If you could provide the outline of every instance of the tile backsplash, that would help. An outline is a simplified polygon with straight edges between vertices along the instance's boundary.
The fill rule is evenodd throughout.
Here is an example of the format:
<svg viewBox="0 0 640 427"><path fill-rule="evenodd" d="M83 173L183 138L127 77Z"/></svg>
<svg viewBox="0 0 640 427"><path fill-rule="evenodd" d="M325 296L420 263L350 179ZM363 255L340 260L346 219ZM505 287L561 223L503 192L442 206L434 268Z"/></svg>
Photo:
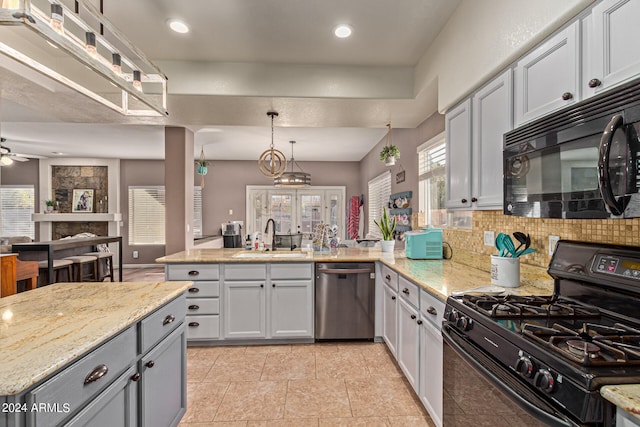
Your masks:
<svg viewBox="0 0 640 427"><path fill-rule="evenodd" d="M511 234L517 230L531 235L531 247L535 248L536 252L523 257L520 262L546 268L550 259L548 252L548 237L553 234L563 239L640 246L640 218L630 219L586 220L546 219L515 217L503 215L502 211L473 211L471 229L444 228L443 239L451 245L454 251L460 249L480 254L490 255L497 253L494 246L484 246L484 230L494 231L496 236L500 232ZM517 247L518 242L513 239Z"/></svg>

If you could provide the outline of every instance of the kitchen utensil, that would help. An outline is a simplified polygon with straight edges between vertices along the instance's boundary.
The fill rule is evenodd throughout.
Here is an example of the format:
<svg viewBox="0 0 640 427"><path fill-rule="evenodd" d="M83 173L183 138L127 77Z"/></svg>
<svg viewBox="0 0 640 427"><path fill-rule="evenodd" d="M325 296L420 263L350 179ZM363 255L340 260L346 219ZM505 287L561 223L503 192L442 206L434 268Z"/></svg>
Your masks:
<svg viewBox="0 0 640 427"><path fill-rule="evenodd" d="M531 253L535 252L536 250L533 248L526 248L519 252L517 252L515 256L518 257Z"/></svg>
<svg viewBox="0 0 640 427"><path fill-rule="evenodd" d="M507 252L508 253L504 256L516 257L516 251L515 246L510 236L506 234L503 234L503 244Z"/></svg>
<svg viewBox="0 0 640 427"><path fill-rule="evenodd" d="M516 252L521 249L522 246L526 243L527 235L524 234L524 233L517 231L513 233L514 238L520 243L516 249Z"/></svg>
<svg viewBox="0 0 640 427"><path fill-rule="evenodd" d="M503 233L499 233L496 238L495 241L495 245L499 256L504 256L505 246L504 248L503 239L504 234Z"/></svg>

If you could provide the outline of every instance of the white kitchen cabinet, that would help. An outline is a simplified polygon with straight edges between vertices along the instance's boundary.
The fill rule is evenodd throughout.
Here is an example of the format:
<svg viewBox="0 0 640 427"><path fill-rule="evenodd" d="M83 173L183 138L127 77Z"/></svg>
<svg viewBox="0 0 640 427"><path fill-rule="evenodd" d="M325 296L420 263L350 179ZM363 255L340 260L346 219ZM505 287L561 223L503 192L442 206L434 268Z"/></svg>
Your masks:
<svg viewBox="0 0 640 427"><path fill-rule="evenodd" d="M420 380L419 397L436 426L442 426L443 394L442 390L443 372L443 341L440 329L431 322L424 314L421 318L422 322L420 326Z"/></svg>
<svg viewBox="0 0 640 427"><path fill-rule="evenodd" d="M271 286L269 293L270 325L270 338L292 338L313 337L313 282L310 280L280 280L272 279Z"/></svg>
<svg viewBox="0 0 640 427"><path fill-rule="evenodd" d="M502 162L503 140L503 134L512 129L513 121L513 103L512 72L510 68L478 91L472 98L472 155L473 163L472 174L473 178L472 183L471 201L476 209L501 209L503 202L503 166Z"/></svg>
<svg viewBox="0 0 640 427"><path fill-rule="evenodd" d="M237 339L266 338L266 307L265 280L259 280L255 281L224 281L224 337L227 339Z"/></svg>
<svg viewBox="0 0 640 427"><path fill-rule="evenodd" d="M619 83L640 75L640 51L637 47L637 42L640 38L640 26L637 21L640 16L640 2L633 0L603 0L592 9L589 39L589 46L590 60L583 75L584 93L586 97L596 94L609 89Z"/></svg>
<svg viewBox="0 0 640 427"><path fill-rule="evenodd" d="M383 337L391 353L397 358L397 334L398 336L397 327L397 292L390 288L389 286L383 285Z"/></svg>
<svg viewBox="0 0 640 427"><path fill-rule="evenodd" d="M515 125L518 126L542 116L580 100L580 55L579 22L575 21L565 29L556 34L541 45L521 58L517 63L515 71Z"/></svg>
<svg viewBox="0 0 640 427"><path fill-rule="evenodd" d="M419 357L420 345L420 325L422 321L416 308L411 305L408 301L401 297L398 306L398 334L397 357L398 363L412 387L418 394L419 390L419 383L420 361Z"/></svg>
<svg viewBox="0 0 640 427"><path fill-rule="evenodd" d="M446 202L445 204L447 208L467 208L471 206L471 102L472 100L468 99L448 112L445 117L446 147L446 156L447 162L446 175Z"/></svg>

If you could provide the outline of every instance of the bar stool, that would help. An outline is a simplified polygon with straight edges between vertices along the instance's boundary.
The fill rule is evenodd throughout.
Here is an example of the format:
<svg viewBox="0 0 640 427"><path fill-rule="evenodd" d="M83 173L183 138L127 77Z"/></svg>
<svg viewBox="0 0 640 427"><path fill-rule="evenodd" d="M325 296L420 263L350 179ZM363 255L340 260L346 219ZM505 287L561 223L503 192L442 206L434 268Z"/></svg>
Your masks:
<svg viewBox="0 0 640 427"><path fill-rule="evenodd" d="M61 281L60 276L60 272L66 272L66 280L70 282L73 281L73 275L72 268L73 262L69 260L61 259L53 259L53 269L55 278L53 282L56 283ZM49 282L48 271L48 264L46 260L38 262L39 275L42 284L46 284Z"/></svg>
<svg viewBox="0 0 640 427"><path fill-rule="evenodd" d="M98 281L103 281L108 277L112 283L114 281L113 266L113 254L110 252L90 252L82 255L86 256L93 256L97 258L98 270Z"/></svg>
<svg viewBox="0 0 640 427"><path fill-rule="evenodd" d="M86 280L93 281L97 281L98 275L97 261L97 257L93 256L87 256L82 255L78 256L72 256L63 258L64 260L68 260L73 263L74 275L74 282L81 282ZM84 266L88 264L90 268L90 276L85 277L84 272Z"/></svg>

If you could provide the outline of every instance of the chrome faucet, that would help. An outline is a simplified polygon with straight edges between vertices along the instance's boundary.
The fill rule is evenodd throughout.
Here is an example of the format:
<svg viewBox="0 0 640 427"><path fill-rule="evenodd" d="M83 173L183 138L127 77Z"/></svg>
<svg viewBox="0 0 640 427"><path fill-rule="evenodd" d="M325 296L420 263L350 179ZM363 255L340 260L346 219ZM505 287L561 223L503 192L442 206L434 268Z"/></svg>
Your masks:
<svg viewBox="0 0 640 427"><path fill-rule="evenodd" d="M273 218L269 218L267 221L265 229L265 233L268 233L269 228L269 224L271 223L273 224L272 231L273 229L272 236L271 250L275 251L276 249L275 240L276 226L275 222Z"/></svg>

